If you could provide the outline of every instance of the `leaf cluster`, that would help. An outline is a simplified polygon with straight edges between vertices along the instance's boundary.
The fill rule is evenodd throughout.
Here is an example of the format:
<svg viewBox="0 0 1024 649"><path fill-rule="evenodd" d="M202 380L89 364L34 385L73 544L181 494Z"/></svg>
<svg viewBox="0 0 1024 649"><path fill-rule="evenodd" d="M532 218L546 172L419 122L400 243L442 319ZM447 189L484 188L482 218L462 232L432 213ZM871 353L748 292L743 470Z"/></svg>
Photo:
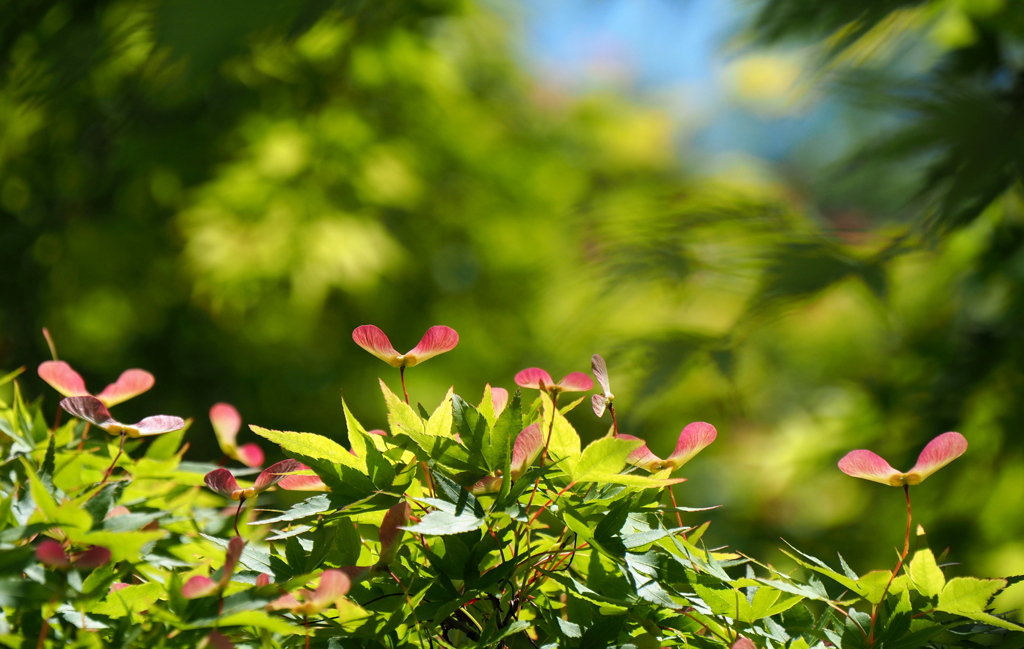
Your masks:
<svg viewBox="0 0 1024 649"><path fill-rule="evenodd" d="M903 569L856 572L840 557L840 570L794 548L789 555L803 570L792 575L728 549L707 547L708 523L682 524L698 510L661 505L663 490L676 482L664 472L644 476L626 464L639 442L606 437L584 445L566 416L580 401L559 408L545 393L529 404L518 391L498 413L488 392L477 407L450 391L432 411L407 404L381 382L388 413L388 435L369 434L343 403L351 450L320 434L252 429L316 473L328 489L277 511L266 509L269 492L244 514L241 534L245 542L235 573L225 566L234 513L227 500L203 488L203 476L215 466L182 461L183 430L147 442L130 440L109 482L102 475L118 447L76 420L49 427L40 402L26 403L15 383L13 401L0 405L4 468L0 482L0 643L15 647L563 647L764 647L768 649L820 647L914 649L925 645L1021 647L1024 628L990 612L989 601L1013 580L947 577L930 549L921 546ZM491 494L476 496L467 489L484 476L510 476L512 441L520 430L537 422L546 434L546 458ZM279 607L282 596L316 583L326 569L345 573L348 591L323 610ZM198 574L225 586L214 594L187 599L181 586ZM60 567L44 560L37 547L47 537L60 543L70 560ZM96 545L110 550L110 560L99 567L76 565L76 557ZM385 515L407 503L408 523L385 532ZM233 470L243 482L252 469Z"/></svg>

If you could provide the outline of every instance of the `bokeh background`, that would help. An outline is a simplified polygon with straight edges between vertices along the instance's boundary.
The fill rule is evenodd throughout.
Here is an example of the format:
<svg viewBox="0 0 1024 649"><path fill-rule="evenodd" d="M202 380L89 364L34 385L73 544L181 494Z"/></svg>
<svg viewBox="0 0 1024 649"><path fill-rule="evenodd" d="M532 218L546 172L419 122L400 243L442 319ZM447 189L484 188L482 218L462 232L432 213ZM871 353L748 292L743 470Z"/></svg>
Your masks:
<svg viewBox="0 0 1024 649"><path fill-rule="evenodd" d="M684 424L702 419L718 426L720 440L684 469L679 498L688 505L721 505L707 538L784 566L780 537L827 559L838 549L858 571L889 568L903 533L901 492L844 476L834 464L849 449L871 447L904 471L935 434L958 429L970 439L969 453L912 492L930 543L977 576L1024 574L1024 231L1024 5L1010 0L522 0L9 0L0 22L0 372L28 365L22 387L56 408L57 397L31 370L50 356L40 330L48 326L60 352L98 390L128 366L155 373L157 388L116 411L124 420L160 412L193 417L190 457L211 460L217 453L205 414L214 401L232 401L250 424L344 437L340 394L368 427L384 426L377 376L397 385L397 376L350 341L354 326L376 323L405 351L433 324L448 324L463 335L458 349L408 372L412 397L432 406L450 386L475 401L485 382L511 389L514 372L538 364L557 376L587 368L595 351L608 357L622 426L666 455ZM585 437L599 437L608 427L582 406L572 416ZM1019 586L1002 597L1005 606L1024 604Z"/></svg>

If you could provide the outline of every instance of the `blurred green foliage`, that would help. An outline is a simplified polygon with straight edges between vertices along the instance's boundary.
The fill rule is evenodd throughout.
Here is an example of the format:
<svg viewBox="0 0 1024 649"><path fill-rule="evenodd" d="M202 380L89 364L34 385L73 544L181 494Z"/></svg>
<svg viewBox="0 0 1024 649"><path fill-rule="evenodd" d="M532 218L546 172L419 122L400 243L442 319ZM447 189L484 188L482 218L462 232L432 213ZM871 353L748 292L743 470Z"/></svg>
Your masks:
<svg viewBox="0 0 1024 649"><path fill-rule="evenodd" d="M468 1L369 2L13 1L1 17L0 138L0 368L33 365L49 357L39 329L48 325L60 351L96 386L134 365L156 373L157 389L123 407L126 421L159 411L198 418L188 437L196 457L210 458L216 447L203 413L217 400L234 402L249 424L343 437L339 390L369 427L384 422L372 379L382 366L350 342L354 326L377 323L405 350L432 324L448 324L463 334L459 350L408 375L414 399L439 401L452 379L510 387L515 370L541 364L557 376L585 368L594 351L608 356L623 426L663 455L683 424L706 419L722 430L721 441L678 492L687 505L728 504L714 523L742 549L765 557L781 535L807 549L834 548L861 565L888 567L892 547L864 542L887 531L899 543L902 503L896 492L840 475L834 464L849 449L870 447L905 471L925 442L944 430L961 430L972 444L966 457L918 491L916 510L934 545L982 576L1024 572L1023 506L1024 348L1024 221L1019 193L1024 19L1018 3L769 0L754 31L765 40L826 38L817 78L844 79L843 90L869 104L897 107L903 120L892 134L867 133L857 172L882 181L914 164L923 168L914 202L865 215L853 196L823 210L819 195L767 173L741 168L697 175L701 160L676 161L671 119L612 95L574 97L526 78L511 55L509 26L485 7ZM925 41L930 49L908 73L901 54ZM583 436L603 434L601 423L576 413Z"/></svg>

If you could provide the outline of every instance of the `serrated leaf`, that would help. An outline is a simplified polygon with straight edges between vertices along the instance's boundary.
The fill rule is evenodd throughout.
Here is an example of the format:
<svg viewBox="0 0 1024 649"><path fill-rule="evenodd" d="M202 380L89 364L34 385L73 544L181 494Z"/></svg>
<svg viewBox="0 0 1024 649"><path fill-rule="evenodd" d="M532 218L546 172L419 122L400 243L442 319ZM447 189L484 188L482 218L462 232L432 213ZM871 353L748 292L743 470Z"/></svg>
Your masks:
<svg viewBox="0 0 1024 649"><path fill-rule="evenodd" d="M143 584L132 585L119 590L110 592L104 600L87 608L87 612L117 619L130 614L138 614L148 609L164 595L164 587L160 584L152 582Z"/></svg>
<svg viewBox="0 0 1024 649"><path fill-rule="evenodd" d="M334 508L331 502L330 497L326 494L318 494L294 505L285 512L274 517L250 522L249 525L260 525L280 522L297 520L328 511Z"/></svg>
<svg viewBox="0 0 1024 649"><path fill-rule="evenodd" d="M859 578L856 583L857 587L854 591L859 594L873 604L877 604L881 602L884 593L892 578L892 572L883 570L869 572Z"/></svg>
<svg viewBox="0 0 1024 649"><path fill-rule="evenodd" d="M232 614L213 621L217 627L250 626L264 629L284 635L294 635L303 633L302 627L290 624L279 618L271 616L261 610L250 610Z"/></svg>
<svg viewBox="0 0 1024 649"><path fill-rule="evenodd" d="M272 579L276 579L276 575L270 564L272 556L269 552L264 551L257 548L251 543L247 543L244 547L239 560L242 565L251 570L268 573ZM226 550L228 546L229 540L219 538L200 532L200 536L220 547Z"/></svg>
<svg viewBox="0 0 1024 649"><path fill-rule="evenodd" d="M795 583L778 580L758 578L757 581L775 588L781 591L809 599L820 601L831 601L826 594L822 593L817 589Z"/></svg>
<svg viewBox="0 0 1024 649"><path fill-rule="evenodd" d="M594 538L591 525L582 514L573 507L567 504L560 507L560 516L567 527L572 531L578 535L581 540L590 543L594 543Z"/></svg>
<svg viewBox="0 0 1024 649"><path fill-rule="evenodd" d="M941 593L946 583L942 570L938 566L931 549L925 548L916 552L909 566L909 576L919 593L927 597L932 597Z"/></svg>
<svg viewBox="0 0 1024 649"><path fill-rule="evenodd" d="M457 395L452 396L452 406L453 429L469 452L470 463L481 465L487 472L492 473L502 467L493 465L492 453L486 448L487 434L489 426L485 418L480 415L473 406Z"/></svg>
<svg viewBox="0 0 1024 649"><path fill-rule="evenodd" d="M678 603L660 586L659 579L664 571L663 565L668 558L665 554L651 551L644 553L625 553L626 568L636 587L636 592L638 596L645 600L658 605L670 608L678 608Z"/></svg>
<svg viewBox="0 0 1024 649"><path fill-rule="evenodd" d="M541 396L543 407L543 433L547 441L548 454L552 461L558 463L558 467L567 473L571 474L581 454L581 444L579 435L563 415L553 408L552 400L547 394L542 392Z"/></svg>
<svg viewBox="0 0 1024 649"><path fill-rule="evenodd" d="M781 596L781 591L767 586L759 586L749 601L750 605L750 618L742 621L752 622L763 618L772 615L777 603Z"/></svg>
<svg viewBox="0 0 1024 649"><path fill-rule="evenodd" d="M615 484L631 487L635 487L644 489L661 488L685 482L686 478L669 478L661 479L653 477L636 474L612 473L591 473L584 479L577 482L589 482Z"/></svg>
<svg viewBox="0 0 1024 649"><path fill-rule="evenodd" d="M297 537L291 537L286 540L285 547L285 558L293 573L297 575L306 572L305 568L306 562L306 554Z"/></svg>
<svg viewBox="0 0 1024 649"><path fill-rule="evenodd" d="M723 588L716 588L698 582L692 584L694 591L711 610L714 614L726 616L730 618L748 621L751 616L750 605L744 594L738 590Z"/></svg>
<svg viewBox="0 0 1024 649"><path fill-rule="evenodd" d="M800 557L796 556L792 553L785 550L781 551L798 563L807 568L826 576L840 584L844 587L863 596L865 594L858 585L856 581L843 574L839 573L834 570L821 560L817 558L800 551L790 544L786 542Z"/></svg>
<svg viewBox="0 0 1024 649"><path fill-rule="evenodd" d="M1019 631L1024 630L1022 626L1010 623L984 611L993 596L1007 586L1007 582L1003 579L981 579L970 577L958 577L950 580L940 592L936 609L942 611L963 616L1003 628Z"/></svg>
<svg viewBox="0 0 1024 649"><path fill-rule="evenodd" d="M315 459L325 460L337 464L354 468L366 475L367 473L365 461L353 455L350 451L331 439L317 434L266 429L255 425L249 425L250 429L258 435L280 446L285 450Z"/></svg>
<svg viewBox="0 0 1024 649"><path fill-rule="evenodd" d="M837 553L840 563L842 569L844 574L851 579L855 580L859 578L856 572L850 567L842 556L842 555Z"/></svg>
<svg viewBox="0 0 1024 649"><path fill-rule="evenodd" d="M42 463L40 467L39 474L41 480L45 487L52 493L54 489L53 480L53 475L55 467L55 446L56 436L51 433L47 446Z"/></svg>
<svg viewBox="0 0 1024 649"><path fill-rule="evenodd" d="M383 437L379 435L372 435L368 434L365 428L356 418L343 398L342 401L343 410L346 422L346 429L348 433L349 444L357 456L365 456L365 448L368 443L372 443L379 451L383 452L387 450L387 447Z"/></svg>
<svg viewBox="0 0 1024 649"><path fill-rule="evenodd" d="M166 537L169 533L165 530L122 532L112 532L104 531L82 532L72 529L66 530L69 539L76 543L102 546L111 551L111 560L116 563L124 560L137 561L144 546Z"/></svg>
<svg viewBox="0 0 1024 649"><path fill-rule="evenodd" d="M629 603L623 600L617 600L595 591L570 576L557 572L550 572L539 567L538 571L549 579L562 585L570 595L585 601L604 607L608 607L615 613L623 613L627 611Z"/></svg>
<svg viewBox="0 0 1024 649"><path fill-rule="evenodd" d="M425 425L420 425L428 435L447 438L453 437L453 400L454 396L453 389L449 388L446 396L430 416Z"/></svg>
<svg viewBox="0 0 1024 649"><path fill-rule="evenodd" d="M122 481L117 481L105 485L94 495L82 504L82 508L92 516L94 525L99 526L103 525L105 518L109 512L116 504L124 490L126 483Z"/></svg>
<svg viewBox="0 0 1024 649"><path fill-rule="evenodd" d="M510 398L506 407L500 414L490 432L490 443L499 449L503 459L501 469L502 475L507 476L511 474L511 457L515 438L523 428L521 391L517 389ZM511 491L511 480L502 480L500 496L495 503L503 501Z"/></svg>
<svg viewBox="0 0 1024 649"><path fill-rule="evenodd" d="M91 529L93 521L89 513L74 503L68 502L58 505L43 484L33 468L23 456L22 460L25 466L32 497L47 522L59 525L67 531L86 532Z"/></svg>
<svg viewBox="0 0 1024 649"><path fill-rule="evenodd" d="M380 386L385 399L387 410L387 416L392 435L396 435L400 432L411 431L422 432L424 428L423 421L410 405L393 393L381 378ZM445 400L445 403L450 403L451 390Z"/></svg>
<svg viewBox="0 0 1024 649"><path fill-rule="evenodd" d="M149 512L145 513L130 513L112 517L103 521L100 526L100 530L108 532L133 532L139 530L146 525L164 516L168 512Z"/></svg>
<svg viewBox="0 0 1024 649"><path fill-rule="evenodd" d="M592 481L595 477L619 474L626 465L626 459L630 453L644 444L643 440L628 440L606 437L597 440L588 445L582 452L578 461L568 466L568 472L571 479L577 482Z"/></svg>

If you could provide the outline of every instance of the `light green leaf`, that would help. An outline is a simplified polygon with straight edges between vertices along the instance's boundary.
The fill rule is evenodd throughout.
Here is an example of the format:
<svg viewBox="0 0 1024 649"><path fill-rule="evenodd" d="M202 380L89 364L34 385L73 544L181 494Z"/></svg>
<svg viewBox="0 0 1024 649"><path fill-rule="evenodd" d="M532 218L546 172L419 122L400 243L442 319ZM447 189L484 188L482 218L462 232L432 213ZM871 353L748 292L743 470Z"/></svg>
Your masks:
<svg viewBox="0 0 1024 649"><path fill-rule="evenodd" d="M490 428L493 428L496 422L496 417L494 411L494 407L492 395L492 387L487 383L485 386L483 397L480 403L476 408L479 414L487 421Z"/></svg>
<svg viewBox="0 0 1024 649"><path fill-rule="evenodd" d="M26 367L20 367L0 377L0 387L10 382L26 370Z"/></svg>
<svg viewBox="0 0 1024 649"><path fill-rule="evenodd" d="M957 614L962 614L984 610L991 598L998 592L1007 586L1007 582L1003 579L981 579L970 577L958 577L948 581L940 593L936 609Z"/></svg>
<svg viewBox="0 0 1024 649"><path fill-rule="evenodd" d="M326 437L311 433L280 431L250 425L250 429L258 435L272 442L281 446L283 450L315 459L323 460L353 468L366 475L367 471L365 460L355 456L338 443Z"/></svg>
<svg viewBox="0 0 1024 649"><path fill-rule="evenodd" d="M882 599L887 586L892 578L892 572L883 570L869 572L859 578L856 583L857 587L855 591L873 604L878 604Z"/></svg>
<svg viewBox="0 0 1024 649"><path fill-rule="evenodd" d="M343 599L336 602L336 607L338 611L338 615L334 621L339 624L344 624L356 621L370 617L370 613L351 600Z"/></svg>
<svg viewBox="0 0 1024 649"><path fill-rule="evenodd" d="M151 582L147 583L129 586L118 591L111 591L103 601L85 609L90 613L116 618L120 618L130 613L137 614L150 608L164 594L164 587L160 584Z"/></svg>
<svg viewBox="0 0 1024 649"><path fill-rule="evenodd" d="M610 473L590 473L587 477L576 481L579 482L590 482L615 484L646 489L653 488L661 488L685 482L686 478L670 478L662 479L636 474Z"/></svg>
<svg viewBox="0 0 1024 649"><path fill-rule="evenodd" d="M919 592L927 597L932 597L941 593L946 583L944 575L938 566L931 550L926 548L916 552L909 566L909 572L910 578Z"/></svg>
<svg viewBox="0 0 1024 649"><path fill-rule="evenodd" d="M592 526L579 512L569 505L563 505L560 510L561 517L563 521L569 529L577 534L581 540L593 544L594 538L592 530Z"/></svg>
<svg viewBox="0 0 1024 649"><path fill-rule="evenodd" d="M426 434L433 436L447 438L452 438L453 412L453 389L450 388L444 399L434 411L427 422L425 429ZM420 429L423 429L422 420L417 419L420 423Z"/></svg>
<svg viewBox="0 0 1024 649"><path fill-rule="evenodd" d="M585 395L559 408L559 412L563 415L571 411L577 407L581 403L585 400L589 401L589 397Z"/></svg>
<svg viewBox="0 0 1024 649"><path fill-rule="evenodd" d="M357 456L362 457L366 457L366 453L365 448L368 443L372 443L378 451L385 452L387 448L385 441L380 435L369 435L361 424L352 413L344 399L342 399L343 410L345 417L349 444Z"/></svg>
<svg viewBox="0 0 1024 649"><path fill-rule="evenodd" d="M156 460L168 460L174 457L178 453L184 436L191 427L193 420L190 418L185 421L185 426L178 430L163 434L156 438L150 445L146 452L144 457Z"/></svg>
<svg viewBox="0 0 1024 649"><path fill-rule="evenodd" d="M167 536L168 532L164 530L125 532L109 532L105 531L87 532L82 532L72 529L66 530L69 539L78 544L85 545L100 545L111 551L112 562L128 561L138 561L143 546Z"/></svg>
<svg viewBox="0 0 1024 649"><path fill-rule="evenodd" d="M751 622L772 615L778 601L781 596L781 591L767 586L759 586L750 601L751 612L749 618L742 621ZM799 601L799 598L789 598L793 600L791 605Z"/></svg>
<svg viewBox="0 0 1024 649"><path fill-rule="evenodd" d="M73 530L81 532L86 532L91 529L93 521L92 516L78 505L71 502L66 502L61 505L57 503L41 482L35 470L23 456L22 460L25 465L32 498L43 515L43 521L59 525L69 533Z"/></svg>
<svg viewBox="0 0 1024 649"><path fill-rule="evenodd" d="M843 574L839 573L832 569L820 559L804 553L790 545L795 552L800 555L799 557L785 550L782 550L784 554L795 560L799 564L809 569L824 575L835 581L847 589L864 596L865 592L861 588L856 581ZM803 556L806 560L799 558Z"/></svg>
<svg viewBox="0 0 1024 649"><path fill-rule="evenodd" d="M626 440L606 437L596 440L584 449L580 458L571 469L570 477L576 482L592 480L592 476L602 476L610 474L617 474L625 467L626 459L630 453L644 444L643 440Z"/></svg>
<svg viewBox="0 0 1024 649"><path fill-rule="evenodd" d="M455 439L452 432L453 420L452 403L453 393L451 388L445 398L430 416L425 426L420 422L420 427L410 427L399 423L394 430L409 437L431 458L440 464L461 471L483 470L483 467L476 467L471 463L468 450Z"/></svg>
<svg viewBox="0 0 1024 649"><path fill-rule="evenodd" d="M1023 631L1024 627L1005 621L984 611L993 596L1007 586L1007 581L1003 579L981 579L970 577L958 577L950 580L940 592L936 609L942 611L963 616L999 627L1019 631Z"/></svg>
<svg viewBox="0 0 1024 649"><path fill-rule="evenodd" d="M549 439L548 446L549 457L565 472L571 476L581 455L581 442L578 434L562 414L555 410L550 397L545 393L541 393L544 414L542 429L545 439Z"/></svg>
<svg viewBox="0 0 1024 649"><path fill-rule="evenodd" d="M752 616L751 606L744 594L738 590L722 588L716 588L697 582L692 585L696 593L712 611L715 615L722 615L735 619L750 621Z"/></svg>
<svg viewBox="0 0 1024 649"><path fill-rule="evenodd" d="M380 385L387 407L387 416L392 435L396 435L401 432L412 431L423 432L423 421L410 405L393 393L381 378ZM451 390L446 400L450 405L450 398Z"/></svg>
<svg viewBox="0 0 1024 649"><path fill-rule="evenodd" d="M260 610L250 610L237 613L221 618L217 621L217 626L221 627L244 626L253 626L284 635L294 635L303 633L302 627L290 624L280 618L271 616Z"/></svg>
<svg viewBox="0 0 1024 649"><path fill-rule="evenodd" d="M784 592L799 596L799 597L809 599L821 601L830 601L827 596L810 587L797 583L779 580L758 578L757 581L775 588Z"/></svg>

